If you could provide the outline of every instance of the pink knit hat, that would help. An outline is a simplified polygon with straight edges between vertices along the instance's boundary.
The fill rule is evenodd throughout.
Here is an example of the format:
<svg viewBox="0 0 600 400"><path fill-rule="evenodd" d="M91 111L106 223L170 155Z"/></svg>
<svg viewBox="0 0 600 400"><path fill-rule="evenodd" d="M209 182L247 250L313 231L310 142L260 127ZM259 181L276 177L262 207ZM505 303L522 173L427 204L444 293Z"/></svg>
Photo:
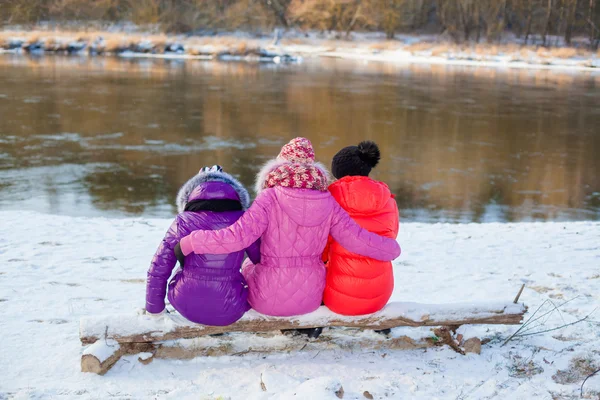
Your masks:
<svg viewBox="0 0 600 400"><path fill-rule="evenodd" d="M311 143L308 139L301 137L297 137L289 142L289 143L283 146L277 158L288 161L294 163L303 163L305 164L314 163L315 159L314 151Z"/></svg>
<svg viewBox="0 0 600 400"><path fill-rule="evenodd" d="M327 191L328 181L326 174L322 169L315 165L315 157L313 148L311 142L305 138L299 137L292 140L287 144L282 147L277 159L283 162L268 173L264 182L263 188L270 188L278 186L302 189L309 189L323 191Z"/></svg>

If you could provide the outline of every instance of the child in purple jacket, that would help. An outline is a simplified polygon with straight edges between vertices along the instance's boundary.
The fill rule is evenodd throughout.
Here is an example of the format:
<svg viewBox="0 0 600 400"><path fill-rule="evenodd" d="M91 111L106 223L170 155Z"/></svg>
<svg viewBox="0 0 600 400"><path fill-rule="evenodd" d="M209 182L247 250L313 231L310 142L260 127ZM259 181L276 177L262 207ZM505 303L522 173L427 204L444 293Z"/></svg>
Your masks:
<svg viewBox="0 0 600 400"><path fill-rule="evenodd" d="M165 295L167 291L167 282L177 262L177 257L174 249L181 239L196 230L217 230L228 227L239 219L250 204L249 194L242 184L230 175L224 172L220 166L204 168L198 174L183 185L177 196L178 215L166 234L153 259L148 273L146 293L146 312L150 314L159 314L165 311ZM221 326L232 324L242 317L250 308L248 301L248 286L240 271L245 252L253 263L260 262L260 246L258 240L246 249L225 254L214 255L206 254L190 254L180 259L181 267L168 284L168 300L179 313L190 321L206 325Z"/></svg>

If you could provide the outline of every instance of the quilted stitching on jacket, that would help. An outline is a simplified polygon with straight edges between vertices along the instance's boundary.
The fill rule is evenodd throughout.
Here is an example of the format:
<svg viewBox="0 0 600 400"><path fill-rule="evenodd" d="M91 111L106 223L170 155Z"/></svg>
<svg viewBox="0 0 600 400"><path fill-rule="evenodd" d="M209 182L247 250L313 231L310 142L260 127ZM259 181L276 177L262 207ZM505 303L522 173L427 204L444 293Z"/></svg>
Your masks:
<svg viewBox="0 0 600 400"><path fill-rule="evenodd" d="M391 263L377 260L355 254L344 247L339 243L332 241L325 257L328 261L327 281L324 297L325 304L335 312L347 315L359 315L373 313L384 307L393 292L394 284L393 271ZM330 186L330 192L340 204L360 226L372 232L392 238L397 237L399 220L398 208L387 186L383 183L375 181L367 177L344 177Z"/></svg>
<svg viewBox="0 0 600 400"><path fill-rule="evenodd" d="M261 262L254 265L247 262L242 270L250 288L249 303L258 311L265 314L279 316L292 316L314 311L321 304L325 281L325 268L320 258L330 233L338 242L357 253L384 260L391 260L399 255L400 249L395 240L378 236L360 228L327 192L277 187L263 190L249 209L237 222L227 228L217 231L195 231L189 237L194 253L218 254L238 251L261 237Z"/></svg>

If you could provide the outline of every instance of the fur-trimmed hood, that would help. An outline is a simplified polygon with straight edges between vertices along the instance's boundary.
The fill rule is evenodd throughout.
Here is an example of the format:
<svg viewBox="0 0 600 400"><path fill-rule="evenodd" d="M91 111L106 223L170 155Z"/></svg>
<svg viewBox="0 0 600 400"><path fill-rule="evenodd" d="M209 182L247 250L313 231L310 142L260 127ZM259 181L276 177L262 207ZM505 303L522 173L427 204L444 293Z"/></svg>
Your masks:
<svg viewBox="0 0 600 400"><path fill-rule="evenodd" d="M250 197L248 192L245 188L239 181L229 174L224 172L211 170L212 171L202 171L187 181L180 189L176 199L176 203L179 213L183 212L191 194L197 187L204 183L211 182L221 182L230 185L238 196L243 210L247 210L250 205Z"/></svg>
<svg viewBox="0 0 600 400"><path fill-rule="evenodd" d="M283 165L290 164L294 164L281 158L276 158L269 161L263 165L259 171L256 176L254 188L256 194L258 195L263 189L264 184L270 172ZM312 163L306 165L312 166L320 170L330 183L332 181L331 174L323 164L318 162Z"/></svg>

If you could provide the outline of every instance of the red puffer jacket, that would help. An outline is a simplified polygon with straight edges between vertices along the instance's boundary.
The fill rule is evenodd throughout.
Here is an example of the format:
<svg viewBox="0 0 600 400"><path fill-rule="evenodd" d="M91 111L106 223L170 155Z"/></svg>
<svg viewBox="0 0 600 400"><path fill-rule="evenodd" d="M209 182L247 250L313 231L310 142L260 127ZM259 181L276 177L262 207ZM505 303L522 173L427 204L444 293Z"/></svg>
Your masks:
<svg viewBox="0 0 600 400"><path fill-rule="evenodd" d="M327 264L327 275L324 302L327 307L338 314L349 315L364 315L381 310L387 303L393 291L394 285L393 271L391 262L379 261L352 253L330 238L323 257ZM360 226L374 233L391 238L396 238L399 230L399 214L397 205L387 185L369 178L360 176L347 176L330 185L329 190L337 201Z"/></svg>

